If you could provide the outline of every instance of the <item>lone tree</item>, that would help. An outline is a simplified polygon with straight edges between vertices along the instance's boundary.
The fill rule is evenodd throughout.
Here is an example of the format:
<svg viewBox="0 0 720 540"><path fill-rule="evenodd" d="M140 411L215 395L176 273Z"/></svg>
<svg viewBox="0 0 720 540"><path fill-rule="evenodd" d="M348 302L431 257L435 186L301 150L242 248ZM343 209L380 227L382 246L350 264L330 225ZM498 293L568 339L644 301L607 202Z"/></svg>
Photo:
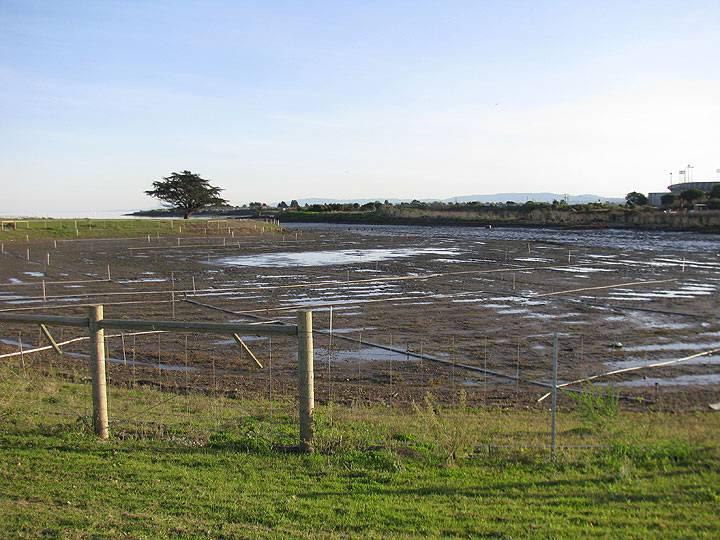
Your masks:
<svg viewBox="0 0 720 540"><path fill-rule="evenodd" d="M631 208L638 206L644 206L648 204L648 199L644 194L634 191L627 194L625 198L627 206Z"/></svg>
<svg viewBox="0 0 720 540"><path fill-rule="evenodd" d="M153 182L153 189L145 192L149 196L159 199L167 206L182 211L184 219L188 219L191 213L212 206L222 206L227 205L228 201L220 197L221 188L210 185L208 180L202 178L197 174L184 170L179 173L175 172L161 180Z"/></svg>

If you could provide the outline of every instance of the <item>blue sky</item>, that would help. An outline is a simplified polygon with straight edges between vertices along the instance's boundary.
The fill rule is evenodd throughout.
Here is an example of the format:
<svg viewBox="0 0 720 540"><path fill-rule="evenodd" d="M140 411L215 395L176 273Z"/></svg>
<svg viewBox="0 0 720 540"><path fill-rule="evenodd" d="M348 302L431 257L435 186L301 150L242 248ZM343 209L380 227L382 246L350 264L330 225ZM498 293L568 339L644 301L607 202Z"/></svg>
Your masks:
<svg viewBox="0 0 720 540"><path fill-rule="evenodd" d="M720 163L720 2L461 2L457 1L255 2L45 2L0 0L0 173L7 188L0 204L1 213L87 212L155 206L142 193L152 181L174 170L190 169L214 180L234 203L310 197L435 197L511 191L543 191L621 195L631 190L660 190L668 183L669 173L692 163L696 179L714 178Z"/></svg>

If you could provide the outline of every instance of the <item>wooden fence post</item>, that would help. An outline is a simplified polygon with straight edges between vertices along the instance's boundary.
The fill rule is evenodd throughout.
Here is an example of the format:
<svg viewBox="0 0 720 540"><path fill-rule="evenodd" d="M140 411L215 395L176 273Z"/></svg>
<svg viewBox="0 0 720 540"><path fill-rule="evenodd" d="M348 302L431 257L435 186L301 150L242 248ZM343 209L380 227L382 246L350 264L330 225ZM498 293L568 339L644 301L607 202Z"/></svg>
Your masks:
<svg viewBox="0 0 720 540"><path fill-rule="evenodd" d="M314 398L314 356L312 324L312 311L301 311L297 313L298 333L298 380L299 402L300 436L300 450L306 452L313 452L314 427L313 422Z"/></svg>
<svg viewBox="0 0 720 540"><path fill-rule="evenodd" d="M102 439L107 439L109 435L105 363L105 354L104 331L98 324L103 318L103 305L88 307L90 342L90 365L92 377L93 412L93 422L95 434Z"/></svg>

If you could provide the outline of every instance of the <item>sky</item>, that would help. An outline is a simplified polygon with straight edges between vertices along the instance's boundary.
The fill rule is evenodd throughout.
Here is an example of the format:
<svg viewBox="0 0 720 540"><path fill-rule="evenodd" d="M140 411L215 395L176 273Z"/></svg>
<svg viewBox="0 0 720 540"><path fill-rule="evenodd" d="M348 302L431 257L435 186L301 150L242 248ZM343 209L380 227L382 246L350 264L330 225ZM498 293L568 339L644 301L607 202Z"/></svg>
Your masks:
<svg viewBox="0 0 720 540"><path fill-rule="evenodd" d="M715 180L720 164L720 2L714 1L433 1L367 0L345 1L66 1L0 0L0 214L93 213L160 206L143 194L153 181L187 168L225 189L224 196L235 204L308 198L435 198L503 192L550 192L620 196L630 191L662 191L690 163L694 180Z"/></svg>

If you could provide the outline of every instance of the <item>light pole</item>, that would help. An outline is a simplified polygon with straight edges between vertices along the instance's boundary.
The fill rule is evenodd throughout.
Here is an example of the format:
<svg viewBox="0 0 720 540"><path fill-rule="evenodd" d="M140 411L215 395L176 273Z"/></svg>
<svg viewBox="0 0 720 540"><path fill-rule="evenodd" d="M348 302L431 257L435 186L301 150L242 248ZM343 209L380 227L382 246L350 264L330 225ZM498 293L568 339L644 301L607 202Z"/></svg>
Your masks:
<svg viewBox="0 0 720 540"><path fill-rule="evenodd" d="M689 182L692 182L692 169L694 168L692 165L688 164L687 166L688 174L689 178L688 179Z"/></svg>

